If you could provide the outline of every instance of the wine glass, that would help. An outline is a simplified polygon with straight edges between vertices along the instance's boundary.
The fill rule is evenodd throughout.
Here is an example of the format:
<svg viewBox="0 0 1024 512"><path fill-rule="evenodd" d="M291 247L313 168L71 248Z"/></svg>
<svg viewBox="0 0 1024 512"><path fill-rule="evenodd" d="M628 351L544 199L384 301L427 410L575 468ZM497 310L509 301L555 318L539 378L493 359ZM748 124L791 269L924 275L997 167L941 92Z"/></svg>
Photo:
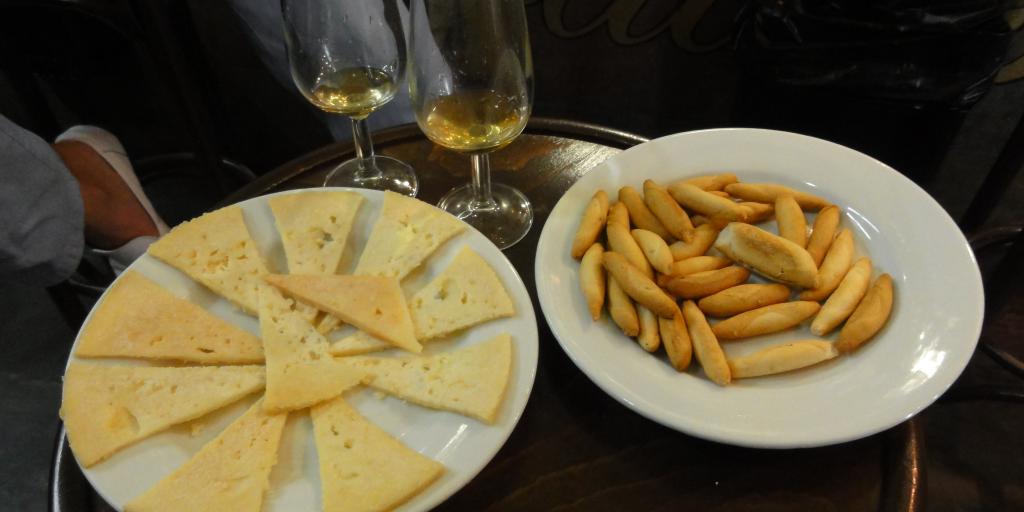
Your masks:
<svg viewBox="0 0 1024 512"><path fill-rule="evenodd" d="M523 193L511 186L491 182L488 153L508 145L523 131L532 108L533 92L533 75L524 4L523 0L412 0L410 37L411 51L409 84L412 102L419 126L429 139L440 146L471 155L472 183L454 189L441 199L438 206L470 224L484 234L502 250L524 238L532 225L533 211L529 201Z"/></svg>
<svg viewBox="0 0 1024 512"><path fill-rule="evenodd" d="M396 159L374 154L371 136L366 120L367 116L395 97L404 68L406 48L398 0L282 0L285 38L292 77L300 92L315 106L325 111L349 116L352 121L356 157L340 164L327 175L324 185L389 190L415 197L418 187L417 177L410 166Z"/></svg>

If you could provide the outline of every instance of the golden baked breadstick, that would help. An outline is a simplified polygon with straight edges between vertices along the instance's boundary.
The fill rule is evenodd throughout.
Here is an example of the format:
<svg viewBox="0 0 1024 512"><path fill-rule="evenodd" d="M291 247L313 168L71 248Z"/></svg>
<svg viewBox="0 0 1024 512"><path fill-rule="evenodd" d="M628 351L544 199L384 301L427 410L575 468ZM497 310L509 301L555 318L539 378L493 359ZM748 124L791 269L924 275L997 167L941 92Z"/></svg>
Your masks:
<svg viewBox="0 0 1024 512"><path fill-rule="evenodd" d="M698 214L691 217L691 221L695 228L706 224L710 224L711 220L704 216Z"/></svg>
<svg viewBox="0 0 1024 512"><path fill-rule="evenodd" d="M681 298L692 299L708 296L744 282L749 278L750 273L747 269L737 266L730 266L721 269L699 272L681 277L673 277L667 281L665 286L671 294Z"/></svg>
<svg viewBox="0 0 1024 512"><path fill-rule="evenodd" d="M813 334L820 336L826 335L847 319L861 301L869 287L872 270L871 260L865 257L858 260L850 269L835 290L824 304L812 323L810 329Z"/></svg>
<svg viewBox="0 0 1024 512"><path fill-rule="evenodd" d="M719 340L733 340L782 331L798 325L818 312L820 308L820 303L809 301L795 301L770 305L755 309L733 316L714 325L712 329Z"/></svg>
<svg viewBox="0 0 1024 512"><path fill-rule="evenodd" d="M646 258L653 268L659 272L664 273L669 273L674 262L671 252L667 244L663 238L653 232L642 229L634 229L631 233L634 239L643 252Z"/></svg>
<svg viewBox="0 0 1024 512"><path fill-rule="evenodd" d="M883 273L865 295L840 332L835 347L841 352L850 352L872 338L885 324L891 312L893 304L893 285L891 276Z"/></svg>
<svg viewBox="0 0 1024 512"><path fill-rule="evenodd" d="M677 306L674 300L657 286L654 282L635 267L623 255L613 252L606 252L602 261L603 265L616 280L626 294L639 304L644 306L660 316L670 318Z"/></svg>
<svg viewBox="0 0 1024 512"><path fill-rule="evenodd" d="M618 194L619 202L623 203L627 207L631 219L634 225L642 229L654 232L660 236L666 239L672 236L669 232L647 206L638 191L634 188L630 186L621 187Z"/></svg>
<svg viewBox="0 0 1024 512"><path fill-rule="evenodd" d="M726 258L715 256L696 256L687 259L676 261L673 263L668 274L674 277L681 277L700 272L725 268L733 263Z"/></svg>
<svg viewBox="0 0 1024 512"><path fill-rule="evenodd" d="M645 180L644 185L644 201L650 210L673 237L686 242L691 242L694 235L694 227L688 215L671 196L665 189L651 180Z"/></svg>
<svg viewBox="0 0 1024 512"><path fill-rule="evenodd" d="M670 362L676 370L681 372L686 370L691 362L692 352L691 341L681 311L677 311L672 319L658 317L660 336Z"/></svg>
<svg viewBox="0 0 1024 512"><path fill-rule="evenodd" d="M822 301L826 299L836 288L851 267L854 251L852 233L849 229L842 229L833 242L818 271L818 284L816 288L803 291L799 296L800 300Z"/></svg>
<svg viewBox="0 0 1024 512"><path fill-rule="evenodd" d="M585 252L580 264L579 276L581 289L591 315L594 320L600 319L606 291L606 284L605 273L602 264L604 249L600 243L595 243Z"/></svg>
<svg viewBox="0 0 1024 512"><path fill-rule="evenodd" d="M677 261L698 256L704 255L714 243L719 233L719 229L710 224L705 224L695 229L692 242L677 241L670 245L670 250L672 253L673 259Z"/></svg>
<svg viewBox="0 0 1024 512"><path fill-rule="evenodd" d="M749 355L727 360L733 378L746 378L777 374L811 366L836 357L838 352L832 343L823 340L809 339L787 343L783 345L769 347Z"/></svg>
<svg viewBox="0 0 1024 512"><path fill-rule="evenodd" d="M817 287L818 274L817 269L806 250L792 242L752 225L740 223L730 223L717 237L714 247L732 260L772 280L807 288Z"/></svg>
<svg viewBox="0 0 1024 512"><path fill-rule="evenodd" d="M729 199L717 196L690 184L676 182L669 186L668 191L673 198L682 206L694 211L705 215L713 220L718 219L732 221L745 221L749 213L747 209Z"/></svg>
<svg viewBox="0 0 1024 512"><path fill-rule="evenodd" d="M824 208L818 213L813 225L813 229L806 247L816 266L820 266L825 255L832 243L840 221L840 212L838 207L831 205Z"/></svg>
<svg viewBox="0 0 1024 512"><path fill-rule="evenodd" d="M578 259L597 241L606 222L609 206L607 193L602 190L598 190L587 205L580 224L573 241L571 254L573 258Z"/></svg>
<svg viewBox="0 0 1024 512"><path fill-rule="evenodd" d="M781 185L769 183L735 183L726 186L724 190L733 196L746 201L750 201L774 204L778 196L787 194L792 195L797 202L804 210L817 211L829 205L828 201L820 197Z"/></svg>
<svg viewBox="0 0 1024 512"><path fill-rule="evenodd" d="M701 176L680 180L679 182L693 185L704 190L710 191L723 189L727 185L738 181L737 175L730 173L724 173L722 174L705 176Z"/></svg>
<svg viewBox="0 0 1024 512"><path fill-rule="evenodd" d="M731 373L724 354L712 330L703 314L693 301L684 301L682 312L691 341L694 353L709 379L722 386L728 385L731 380Z"/></svg>
<svg viewBox="0 0 1024 512"><path fill-rule="evenodd" d="M640 331L637 337L637 342L645 351L653 353L657 351L660 346L660 341L658 316L644 306L636 306L640 324Z"/></svg>
<svg viewBox="0 0 1024 512"><path fill-rule="evenodd" d="M652 269L643 251L637 243L629 230L618 224L613 224L609 223L607 227L607 234L609 250L625 256L629 262L646 276L653 278L654 274Z"/></svg>
<svg viewBox="0 0 1024 512"><path fill-rule="evenodd" d="M609 208L607 218L607 225L618 225L626 229L630 229L631 223L627 207L622 203L614 203Z"/></svg>
<svg viewBox="0 0 1024 512"><path fill-rule="evenodd" d="M708 190L709 193L723 198L730 199L731 197L728 193L723 190Z"/></svg>
<svg viewBox="0 0 1024 512"><path fill-rule="evenodd" d="M774 214L775 209L773 205L764 203L744 201L737 203L741 206L747 208L751 212L747 220L748 223L755 224L765 221L771 218Z"/></svg>
<svg viewBox="0 0 1024 512"><path fill-rule="evenodd" d="M607 284L609 313L612 319L619 327L626 336L633 337L639 335L639 320L636 308L632 301L610 273L606 277Z"/></svg>
<svg viewBox="0 0 1024 512"><path fill-rule="evenodd" d="M791 195L787 194L779 196L776 200L774 210L780 236L795 243L801 247L806 247L807 243L807 227L806 218L803 211Z"/></svg>
<svg viewBox="0 0 1024 512"><path fill-rule="evenodd" d="M747 311L769 305L784 302L790 297L790 289L784 285L776 283L770 284L742 284L731 287L701 299L698 303L698 307L707 315L720 318L729 317Z"/></svg>

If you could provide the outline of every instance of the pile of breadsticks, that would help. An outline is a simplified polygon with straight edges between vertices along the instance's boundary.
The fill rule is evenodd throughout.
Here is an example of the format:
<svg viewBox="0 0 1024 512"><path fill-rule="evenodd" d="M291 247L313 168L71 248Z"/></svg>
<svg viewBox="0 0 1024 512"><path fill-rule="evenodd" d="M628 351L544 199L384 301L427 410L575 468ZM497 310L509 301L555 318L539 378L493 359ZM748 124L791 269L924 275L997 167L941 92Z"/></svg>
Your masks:
<svg viewBox="0 0 1024 512"><path fill-rule="evenodd" d="M594 321L600 320L606 301L611 318L627 336L635 337L642 348L653 353L663 345L671 365L682 373L689 365L693 353L711 380L724 386L733 379L769 375L811 366L855 349L875 335L887 322L893 303L893 281L887 273L871 282L872 262L865 256L854 261L854 239L850 229L840 229L840 209L817 196L777 184L740 183L733 173L679 180L666 187L647 179L643 185L643 194L629 185L618 190L618 202L611 205L606 191L598 190L587 205L572 245L572 257L580 260L580 286ZM773 346L743 357L726 358L719 341L741 340L794 328L809 320L812 334L824 337L845 322L835 341L808 339ZM753 225L775 218L778 235ZM752 271L775 283L747 283ZM809 236L805 211L817 212ZM706 317L722 318L712 325ZM608 250L600 240L605 233Z"/></svg>

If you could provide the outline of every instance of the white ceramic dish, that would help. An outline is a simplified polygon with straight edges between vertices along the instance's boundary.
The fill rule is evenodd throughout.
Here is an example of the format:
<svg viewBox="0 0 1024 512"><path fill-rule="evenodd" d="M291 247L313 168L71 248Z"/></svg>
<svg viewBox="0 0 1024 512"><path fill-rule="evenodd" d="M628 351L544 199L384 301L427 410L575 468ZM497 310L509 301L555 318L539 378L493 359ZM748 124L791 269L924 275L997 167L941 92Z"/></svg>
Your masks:
<svg viewBox="0 0 1024 512"><path fill-rule="evenodd" d="M505 331L512 334L515 345L513 369L509 390L496 425L487 425L457 414L426 409L364 389L349 391L347 398L364 416L411 448L442 463L448 470L439 480L399 509L411 511L429 510L463 487L490 461L511 434L525 407L534 382L538 353L536 319L527 290L511 263L488 239L467 225L467 231L442 246L421 269L402 282L407 294L418 289L446 267L460 248L467 244L485 258L496 271L514 301L517 315L478 326L449 340L427 343L424 354L452 350L480 342ZM176 427L146 439L113 455L110 459L82 471L101 496L118 509L185 462L257 399L259 394L197 420L197 434L193 435L190 425ZM283 435L278 464L274 467L264 510L285 512L322 510L317 456L309 417L304 411L291 414ZM163 285L177 295L185 297L229 321L259 335L258 322L171 267L145 254L130 267ZM286 261L267 201L267 195L242 202L247 226L272 271L286 272ZM352 188L366 197L349 242L351 264L361 250L379 213L383 193ZM330 339L339 339L347 330L333 333ZM119 361L111 364L142 364L134 361ZM281 192L285 194L317 190Z"/></svg>
<svg viewBox="0 0 1024 512"><path fill-rule="evenodd" d="M541 233L535 265L538 293L544 316L568 356L604 391L638 413L674 429L703 438L743 446L770 448L812 447L850 441L882 431L909 418L936 400L962 372L974 350L982 324L984 301L980 272L967 242L948 214L925 192L892 168L863 154L829 142L797 134L755 129L717 129L676 134L642 144L616 155L591 170L566 193L552 211ZM568 252L584 206L597 189L605 189L613 200L621 186L632 185L639 188L646 177L663 183L686 177L731 171L747 182L773 181L818 194L842 207L842 226L853 229L859 254L871 255L876 276L884 271L894 276L895 304L889 323L876 338L852 354L809 369L781 375L736 381L726 389L717 386L705 378L695 359L687 374L676 373L663 358L645 353L607 318L592 322L579 290L578 265ZM755 340L722 344L727 356L742 355L787 339L814 337L804 328ZM774 221L764 226L774 231Z"/></svg>

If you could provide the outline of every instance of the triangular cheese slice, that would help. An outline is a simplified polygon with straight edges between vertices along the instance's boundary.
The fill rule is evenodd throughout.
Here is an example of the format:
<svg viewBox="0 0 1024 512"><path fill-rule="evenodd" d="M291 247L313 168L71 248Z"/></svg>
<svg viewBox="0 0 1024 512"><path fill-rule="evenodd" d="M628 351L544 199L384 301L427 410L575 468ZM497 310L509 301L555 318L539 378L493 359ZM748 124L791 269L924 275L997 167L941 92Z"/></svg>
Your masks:
<svg viewBox="0 0 1024 512"><path fill-rule="evenodd" d="M332 343L329 350L332 355L337 356L350 356L391 349L394 346L363 331L358 331L346 337Z"/></svg>
<svg viewBox="0 0 1024 512"><path fill-rule="evenodd" d="M319 192L306 192L274 196L268 200L286 255L289 274L333 274L337 272L357 213L364 200L363 196L357 193L344 191L323 191Z"/></svg>
<svg viewBox="0 0 1024 512"><path fill-rule="evenodd" d="M515 306L495 272L483 258L469 248L464 247L445 270L411 298L410 305L417 338L422 341L443 336L489 320L515 315Z"/></svg>
<svg viewBox="0 0 1024 512"><path fill-rule="evenodd" d="M319 402L335 397L345 390L359 384L365 377L365 372L347 366L335 361L328 351L329 343L294 307L294 302L282 296L278 290L268 285L262 285L260 293L260 306L259 315L266 362L267 383L264 406L269 412L278 412L307 407Z"/></svg>
<svg viewBox="0 0 1024 512"><path fill-rule="evenodd" d="M135 367L72 363L68 368L64 381L61 416L64 421L72 451L83 466L88 467L106 458L116 451L132 443L177 424L189 421L234 402L264 387L264 368L259 366L213 367Z"/></svg>
<svg viewBox="0 0 1024 512"><path fill-rule="evenodd" d="M343 396L313 407L311 413L320 469L324 512L351 512L392 510L420 492L441 476L445 469L441 464L414 451L369 422L344 401Z"/></svg>
<svg viewBox="0 0 1024 512"><path fill-rule="evenodd" d="M353 274L394 277L400 280L424 262L437 248L465 229L464 224L451 215L424 202L389 191L384 196L381 213L372 231Z"/></svg>
<svg viewBox="0 0 1024 512"><path fill-rule="evenodd" d="M288 414L267 414L259 401L214 439L205 445L187 462L144 493L125 505L125 512L170 512L187 511L202 512L243 511L259 512L269 483L270 472L277 461L278 447Z"/></svg>
<svg viewBox="0 0 1024 512"><path fill-rule="evenodd" d="M371 376L369 386L408 401L430 408L452 411L492 423L496 420L507 389L512 363L512 346L510 334L502 334L491 339L457 351L424 357L387 358L381 357L354 357L342 359L345 363L366 370Z"/></svg>
<svg viewBox="0 0 1024 512"><path fill-rule="evenodd" d="M175 296L157 284L134 271L128 271L112 286L83 329L75 354L80 357L121 357L192 362L203 364L224 364L259 363L263 361L262 343L259 338L213 315L197 305Z"/></svg>
<svg viewBox="0 0 1024 512"><path fill-rule="evenodd" d="M248 231L239 206L231 206L220 209L179 225L148 248L149 254L179 269L194 279L237 305L250 314L255 315L258 305L258 288L262 284L261 279L268 271Z"/></svg>
<svg viewBox="0 0 1024 512"><path fill-rule="evenodd" d="M410 314L402 291L397 279L388 277L343 275L326 276L280 275L270 274L265 277L266 281L281 289L285 294L316 307L374 336L406 350L417 353L421 352L422 347L416 339Z"/></svg>

